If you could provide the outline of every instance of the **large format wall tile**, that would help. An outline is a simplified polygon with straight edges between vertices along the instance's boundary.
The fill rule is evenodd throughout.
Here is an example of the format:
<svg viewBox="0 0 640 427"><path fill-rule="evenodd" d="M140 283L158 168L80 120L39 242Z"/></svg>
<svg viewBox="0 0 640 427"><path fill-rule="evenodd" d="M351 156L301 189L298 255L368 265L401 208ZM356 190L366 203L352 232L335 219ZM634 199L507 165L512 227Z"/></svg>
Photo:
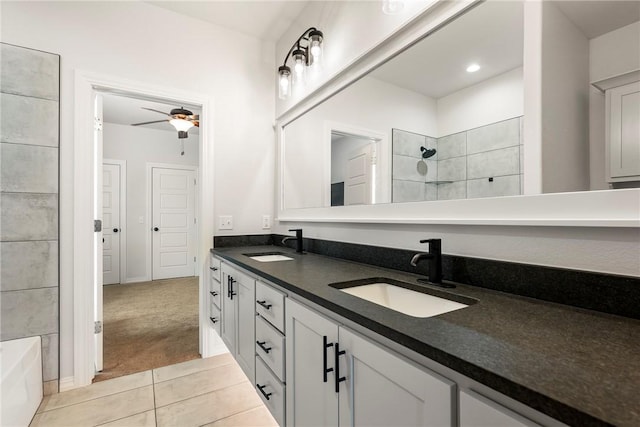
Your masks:
<svg viewBox="0 0 640 427"><path fill-rule="evenodd" d="M492 182L487 178L476 179L467 181L467 197L470 198L493 197L514 196L520 194L520 175L513 175L509 176L494 177Z"/></svg>
<svg viewBox="0 0 640 427"><path fill-rule="evenodd" d="M438 185L437 200L443 200L466 199L466 181L451 182L453 183L442 184Z"/></svg>
<svg viewBox="0 0 640 427"><path fill-rule="evenodd" d="M467 154L466 139L466 132L462 132L439 138L438 137L437 143L438 159L441 160L457 157L464 156Z"/></svg>
<svg viewBox="0 0 640 427"><path fill-rule="evenodd" d="M436 178L436 167L429 168L427 164L427 172L426 176L420 173L418 169L418 162L421 161L417 158L400 155L393 155L393 171L392 175L394 180L403 180L424 182L426 180L431 180Z"/></svg>
<svg viewBox="0 0 640 427"><path fill-rule="evenodd" d="M392 129L392 138L393 154L398 154L406 156L410 156L418 158L421 154L420 147L427 145L427 137L423 135L398 129ZM434 145L433 147L426 147L429 148L435 148L435 138L429 138Z"/></svg>
<svg viewBox="0 0 640 427"><path fill-rule="evenodd" d="M0 93L0 118L2 122L0 129L0 141L5 142L58 147L59 105L57 101L16 95L12 94Z"/></svg>
<svg viewBox="0 0 640 427"><path fill-rule="evenodd" d="M35 288L54 287L58 286L58 241L30 241L28 242L0 242L0 285L2 291L17 290Z"/></svg>
<svg viewBox="0 0 640 427"><path fill-rule="evenodd" d="M461 181L467 179L467 164L466 166L467 158L465 157L456 157L445 160L438 161L438 181Z"/></svg>
<svg viewBox="0 0 640 427"><path fill-rule="evenodd" d="M473 154L508 147L520 145L520 118L511 119L467 131L467 154Z"/></svg>
<svg viewBox="0 0 640 427"><path fill-rule="evenodd" d="M55 100L59 100L59 56L53 54L2 43L0 47L0 88L2 92Z"/></svg>
<svg viewBox="0 0 640 427"><path fill-rule="evenodd" d="M425 201L425 186L424 182L420 182L399 180L393 180L392 201L395 203L421 201Z"/></svg>
<svg viewBox="0 0 640 427"><path fill-rule="evenodd" d="M58 149L53 147L45 147L28 145L0 143L0 190L4 192L54 193L58 193Z"/></svg>
<svg viewBox="0 0 640 427"><path fill-rule="evenodd" d="M42 335L42 352L43 374L43 381L48 381L56 379L59 377L58 372L59 360L58 362L59 352L59 334Z"/></svg>
<svg viewBox="0 0 640 427"><path fill-rule="evenodd" d="M52 240L58 240L58 194L1 193L0 198L0 241Z"/></svg>
<svg viewBox="0 0 640 427"><path fill-rule="evenodd" d="M467 179L472 179L488 177L511 175L520 174L519 170L520 150L519 146L513 147L470 155L467 158Z"/></svg>
<svg viewBox="0 0 640 427"><path fill-rule="evenodd" d="M44 288L40 289L2 292L0 304L0 340L7 340L38 335L54 334L58 332L58 288Z"/></svg>

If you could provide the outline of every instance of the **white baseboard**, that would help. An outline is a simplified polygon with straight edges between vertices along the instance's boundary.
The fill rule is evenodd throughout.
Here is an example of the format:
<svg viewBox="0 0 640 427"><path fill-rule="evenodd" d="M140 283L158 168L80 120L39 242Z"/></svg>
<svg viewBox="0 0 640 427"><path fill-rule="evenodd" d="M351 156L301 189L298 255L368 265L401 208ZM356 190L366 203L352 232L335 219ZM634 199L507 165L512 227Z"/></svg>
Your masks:
<svg viewBox="0 0 640 427"><path fill-rule="evenodd" d="M75 384L74 378L72 375L71 377L67 377L59 379L59 392L62 392L77 388Z"/></svg>
<svg viewBox="0 0 640 427"><path fill-rule="evenodd" d="M127 278L125 282L123 282L127 284L130 283L134 283L150 281L151 279L144 276L145 277L141 277Z"/></svg>

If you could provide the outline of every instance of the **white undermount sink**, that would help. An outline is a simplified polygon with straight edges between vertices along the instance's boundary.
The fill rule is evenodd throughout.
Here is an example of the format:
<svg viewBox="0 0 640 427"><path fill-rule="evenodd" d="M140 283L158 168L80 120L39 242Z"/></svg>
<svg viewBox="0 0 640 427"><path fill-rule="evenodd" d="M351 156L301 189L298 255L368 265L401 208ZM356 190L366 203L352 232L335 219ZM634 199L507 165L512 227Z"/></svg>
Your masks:
<svg viewBox="0 0 640 427"><path fill-rule="evenodd" d="M293 260L293 258L287 256L281 253L271 252L273 253L259 253L243 254L256 261L261 262L269 262L282 261Z"/></svg>
<svg viewBox="0 0 640 427"><path fill-rule="evenodd" d="M341 291L410 316L423 318L430 317L460 309L466 308L469 304L459 302L399 286L381 281L348 287L334 286L339 288ZM467 298L457 296L457 299L465 299ZM469 299L470 304L476 301Z"/></svg>

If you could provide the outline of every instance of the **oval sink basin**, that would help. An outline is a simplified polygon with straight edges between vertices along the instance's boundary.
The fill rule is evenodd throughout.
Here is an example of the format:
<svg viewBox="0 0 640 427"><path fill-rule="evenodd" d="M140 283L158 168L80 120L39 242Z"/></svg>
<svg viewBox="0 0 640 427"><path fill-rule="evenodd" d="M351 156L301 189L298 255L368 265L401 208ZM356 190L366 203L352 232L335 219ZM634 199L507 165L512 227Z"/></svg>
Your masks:
<svg viewBox="0 0 640 427"><path fill-rule="evenodd" d="M416 286L413 290L414 285L408 284L390 279L367 279L359 281L338 283L329 285L339 289L343 292L413 317L425 318L465 308L477 301L470 298L434 291L438 295L433 295L425 289L420 289Z"/></svg>

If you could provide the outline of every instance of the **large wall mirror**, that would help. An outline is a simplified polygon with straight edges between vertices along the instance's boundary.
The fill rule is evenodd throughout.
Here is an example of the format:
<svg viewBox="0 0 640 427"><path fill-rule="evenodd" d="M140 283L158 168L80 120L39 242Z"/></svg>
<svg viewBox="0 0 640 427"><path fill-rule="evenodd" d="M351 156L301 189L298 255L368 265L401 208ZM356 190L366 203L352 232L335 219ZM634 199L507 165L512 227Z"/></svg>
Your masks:
<svg viewBox="0 0 640 427"><path fill-rule="evenodd" d="M631 84L640 71L640 2L612 1L545 1L536 20L528 17L523 1L489 1L477 5L302 115L284 125L281 137L281 205L283 210L337 206L490 198L528 194L584 191L640 186L640 155L640 137L633 138L634 131L640 134L640 91L628 92L623 131L632 136L622 155L631 171L621 179L612 178L607 122L607 84ZM525 40L528 25L538 26L533 32L540 35L541 45L535 62L542 67L535 85L540 88L539 117L525 116L528 79ZM528 140L523 130L527 120L542 120L539 140ZM526 190L525 181L542 177L534 192ZM535 160L525 158L529 153L538 153ZM527 143L540 148L527 150Z"/></svg>

